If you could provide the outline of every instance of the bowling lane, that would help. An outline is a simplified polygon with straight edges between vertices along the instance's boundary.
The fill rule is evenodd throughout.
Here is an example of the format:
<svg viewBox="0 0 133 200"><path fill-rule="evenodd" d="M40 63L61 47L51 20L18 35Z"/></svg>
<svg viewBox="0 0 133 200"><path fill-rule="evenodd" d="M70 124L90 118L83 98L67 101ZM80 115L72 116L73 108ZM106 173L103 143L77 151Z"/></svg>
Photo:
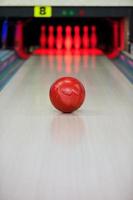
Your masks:
<svg viewBox="0 0 133 200"><path fill-rule="evenodd" d="M64 57L60 56L56 56L32 57L27 61L6 86L0 94L0 199L3 200L65 200L71 199L72 200L131 200L133 196L132 188L133 182L133 117L133 86L124 76L107 58L100 56L101 57L75 56L67 55ZM48 95L50 85L60 76L74 76L82 81L86 89L86 99L84 104L81 109L71 114L63 114L55 110L50 103Z"/></svg>

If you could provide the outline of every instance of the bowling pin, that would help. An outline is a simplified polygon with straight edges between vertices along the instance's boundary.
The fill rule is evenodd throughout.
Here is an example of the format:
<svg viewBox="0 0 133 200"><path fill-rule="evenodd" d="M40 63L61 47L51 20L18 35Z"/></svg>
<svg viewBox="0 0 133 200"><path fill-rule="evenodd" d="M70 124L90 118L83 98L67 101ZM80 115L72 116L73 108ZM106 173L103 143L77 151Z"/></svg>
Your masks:
<svg viewBox="0 0 133 200"><path fill-rule="evenodd" d="M62 34L63 29L62 26L58 26L57 29L56 43L56 46L57 50L61 50L63 47L63 32Z"/></svg>
<svg viewBox="0 0 133 200"><path fill-rule="evenodd" d="M82 40L83 46L84 49L88 49L89 47L89 37L88 33L89 29L88 26L84 26L83 29L83 36Z"/></svg>
<svg viewBox="0 0 133 200"><path fill-rule="evenodd" d="M92 32L91 37L91 48L94 49L97 47L97 39L96 26L93 25L91 29Z"/></svg>
<svg viewBox="0 0 133 200"><path fill-rule="evenodd" d="M66 30L65 41L65 47L68 52L72 47L72 45L73 41L72 43L73 39L71 34L71 30L72 32L71 26L66 26Z"/></svg>
<svg viewBox="0 0 133 200"><path fill-rule="evenodd" d="M40 41L40 47L44 49L46 45L46 39L45 30L45 26L43 24L41 27Z"/></svg>
<svg viewBox="0 0 133 200"><path fill-rule="evenodd" d="M74 47L76 50L80 49L81 44L80 31L80 27L79 26L75 26L74 29Z"/></svg>
<svg viewBox="0 0 133 200"><path fill-rule="evenodd" d="M49 26L49 30L48 43L48 48L53 49L54 47L54 39L55 41L54 34L54 27L53 26Z"/></svg>

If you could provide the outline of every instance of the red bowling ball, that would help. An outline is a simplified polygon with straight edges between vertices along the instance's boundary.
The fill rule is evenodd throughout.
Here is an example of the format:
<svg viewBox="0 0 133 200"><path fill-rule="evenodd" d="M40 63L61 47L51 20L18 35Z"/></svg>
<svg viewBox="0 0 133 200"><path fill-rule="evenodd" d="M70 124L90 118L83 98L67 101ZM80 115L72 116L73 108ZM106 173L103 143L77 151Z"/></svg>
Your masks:
<svg viewBox="0 0 133 200"><path fill-rule="evenodd" d="M65 113L70 113L78 109L83 104L85 97L85 89L82 83L78 80L72 77L63 77L54 82L51 87L49 93L50 99L54 107L59 110Z"/></svg>

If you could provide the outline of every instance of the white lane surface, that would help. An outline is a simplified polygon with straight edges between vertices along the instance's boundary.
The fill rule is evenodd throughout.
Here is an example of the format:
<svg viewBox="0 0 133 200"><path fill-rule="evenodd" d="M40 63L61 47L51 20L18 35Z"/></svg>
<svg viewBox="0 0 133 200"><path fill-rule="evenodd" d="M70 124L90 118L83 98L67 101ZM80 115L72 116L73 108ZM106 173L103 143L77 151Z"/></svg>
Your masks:
<svg viewBox="0 0 133 200"><path fill-rule="evenodd" d="M133 192L132 188L133 184L133 86L124 76L107 58L100 56L101 57L76 56L66 55L65 57L57 56L31 57L15 75L2 91L0 94L0 200L84 200L132 200L133 196ZM86 89L86 99L84 104L81 109L72 114L63 114L55 110L50 103L48 94L50 86L55 80L62 76L73 76L80 79L83 83Z"/></svg>

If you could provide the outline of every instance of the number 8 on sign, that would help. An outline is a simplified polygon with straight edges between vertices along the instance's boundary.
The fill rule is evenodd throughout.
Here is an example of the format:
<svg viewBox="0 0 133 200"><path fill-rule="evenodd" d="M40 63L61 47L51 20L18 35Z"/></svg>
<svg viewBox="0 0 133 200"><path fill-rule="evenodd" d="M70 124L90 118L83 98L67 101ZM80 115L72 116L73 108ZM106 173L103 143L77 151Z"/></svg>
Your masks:
<svg viewBox="0 0 133 200"><path fill-rule="evenodd" d="M52 7L48 6L35 6L34 9L34 17L51 17L52 15Z"/></svg>
<svg viewBox="0 0 133 200"><path fill-rule="evenodd" d="M40 15L46 15L46 8L44 7L40 7Z"/></svg>

